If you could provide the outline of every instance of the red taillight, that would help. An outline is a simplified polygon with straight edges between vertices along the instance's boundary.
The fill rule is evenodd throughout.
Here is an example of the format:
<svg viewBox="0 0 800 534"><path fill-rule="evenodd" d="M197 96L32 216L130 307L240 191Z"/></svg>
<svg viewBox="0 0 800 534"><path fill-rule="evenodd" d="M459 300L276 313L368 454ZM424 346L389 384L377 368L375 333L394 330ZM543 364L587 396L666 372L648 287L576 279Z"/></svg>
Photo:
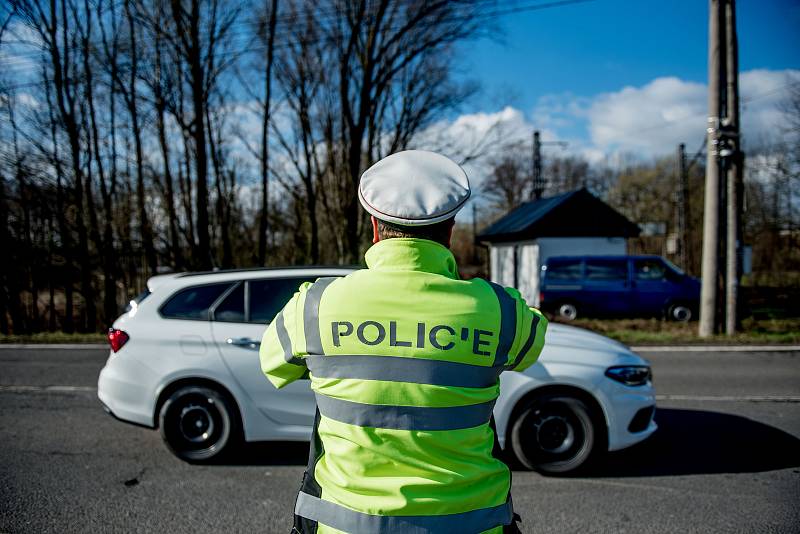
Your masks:
<svg viewBox="0 0 800 534"><path fill-rule="evenodd" d="M121 330L111 328L108 330L107 337L108 341L113 352L118 352L125 344L129 339L129 337L127 333Z"/></svg>
<svg viewBox="0 0 800 534"><path fill-rule="evenodd" d="M541 307L541 305L544 301L544 293L540 291L539 296L539 304Z"/></svg>

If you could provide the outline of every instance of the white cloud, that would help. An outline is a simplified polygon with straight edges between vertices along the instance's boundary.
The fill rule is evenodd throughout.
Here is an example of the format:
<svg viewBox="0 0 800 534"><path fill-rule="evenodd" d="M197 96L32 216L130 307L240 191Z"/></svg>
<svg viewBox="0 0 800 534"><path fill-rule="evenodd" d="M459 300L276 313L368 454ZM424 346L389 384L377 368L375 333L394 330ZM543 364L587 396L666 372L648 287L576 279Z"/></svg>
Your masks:
<svg viewBox="0 0 800 534"><path fill-rule="evenodd" d="M656 78L642 87L626 87L616 92L602 94L592 98L585 112L586 126L592 146L606 152L631 152L644 156L662 155L671 152L678 143L685 142L691 146L701 142L705 133L707 110L707 85L686 81L673 77ZM773 136L782 116L778 104L785 96L785 90L791 79L800 76L800 70L773 71L761 69L740 73L742 135L745 140L758 141Z"/></svg>
<svg viewBox="0 0 800 534"><path fill-rule="evenodd" d="M515 145L530 148L530 137L534 129L540 130L544 141L565 140L569 146L563 151L555 147L546 147L545 153L579 155L591 162L617 166L638 158L649 158L672 154L679 143L686 143L688 150L693 151L702 142L707 122L707 87L704 83L692 82L673 77L659 77L641 86L627 86L615 91L584 97L568 93L542 96L529 115L510 106L495 112L480 112L465 114L449 121L438 121L416 137L412 147L439 151L458 161L469 160L464 165L474 186L479 187L488 170L488 160ZM776 126L783 122L779 104L785 98L789 83L800 81L800 70L775 71L760 69L740 73L742 132L746 150L781 133Z"/></svg>
<svg viewBox="0 0 800 534"><path fill-rule="evenodd" d="M18 21L14 21L9 26L3 36L3 42L0 48L0 70L2 74L3 81L15 83L27 81L38 73L39 68L37 52L43 48L43 44L39 35L30 27Z"/></svg>
<svg viewBox="0 0 800 534"><path fill-rule="evenodd" d="M534 126L520 110L508 106L499 111L493 112L480 112L462 115L451 121L440 121L432 125L415 137L410 148L416 148L437 151L463 164L473 186L478 188L489 171L487 162L509 150L530 150L531 140ZM548 128L540 128L543 141L557 139L555 131Z"/></svg>
<svg viewBox="0 0 800 534"><path fill-rule="evenodd" d="M674 77L656 78L642 87L626 87L617 92L602 94L592 99L586 112L587 128L591 142L597 148L606 152L627 151L648 155L668 153L679 142L701 139L705 128L706 98L706 88L702 84L683 81Z"/></svg>
<svg viewBox="0 0 800 534"><path fill-rule="evenodd" d="M788 94L788 86L792 84L800 84L800 70L771 71L762 69L745 72L740 75L740 80L743 144L752 147L766 141L771 141L785 133L782 127L784 123L784 113L781 109L782 105Z"/></svg>

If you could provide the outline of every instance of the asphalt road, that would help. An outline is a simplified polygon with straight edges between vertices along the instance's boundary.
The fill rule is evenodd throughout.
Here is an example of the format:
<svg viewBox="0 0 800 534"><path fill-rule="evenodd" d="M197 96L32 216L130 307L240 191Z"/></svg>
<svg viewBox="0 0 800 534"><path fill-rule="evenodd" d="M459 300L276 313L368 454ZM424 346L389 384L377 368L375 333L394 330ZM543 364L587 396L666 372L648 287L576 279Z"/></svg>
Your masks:
<svg viewBox="0 0 800 534"><path fill-rule="evenodd" d="M93 390L107 351L94 349L0 349L0 532L288 532L291 510L308 450L303 444L260 444L247 447L232 465L194 466L179 461L165 449L157 432L117 422L103 412ZM800 352L763 353L642 353L652 361L660 401L657 419L661 429L649 440L628 450L609 454L594 470L581 478L550 478L523 471L513 472L514 505L524 518L523 532L552 533L579 532L800 532Z"/></svg>

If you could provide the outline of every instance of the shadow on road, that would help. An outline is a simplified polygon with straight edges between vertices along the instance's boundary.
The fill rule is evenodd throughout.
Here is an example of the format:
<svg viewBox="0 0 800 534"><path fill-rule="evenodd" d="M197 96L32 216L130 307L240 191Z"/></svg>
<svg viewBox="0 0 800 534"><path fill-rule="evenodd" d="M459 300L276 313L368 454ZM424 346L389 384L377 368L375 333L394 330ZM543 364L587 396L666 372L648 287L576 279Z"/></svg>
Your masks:
<svg viewBox="0 0 800 534"><path fill-rule="evenodd" d="M800 466L800 439L774 427L743 417L718 412L672 409L658 409L656 415L659 430L646 441L628 449L607 454L585 475L609 477L666 476L674 475L759 472Z"/></svg>
<svg viewBox="0 0 800 534"><path fill-rule="evenodd" d="M288 442L258 442L246 443L237 450L234 456L220 461L219 465L244 465L307 466L309 451L309 444L305 442Z"/></svg>
<svg viewBox="0 0 800 534"><path fill-rule="evenodd" d="M668 476L674 475L757 472L800 466L800 439L773 427L747 418L718 412L672 409L658 409L656 415L659 430L646 441L628 449L607 454L582 476L613 477ZM259 465L306 466L310 446L302 442L260 442L245 444L234 456L220 462L221 465Z"/></svg>

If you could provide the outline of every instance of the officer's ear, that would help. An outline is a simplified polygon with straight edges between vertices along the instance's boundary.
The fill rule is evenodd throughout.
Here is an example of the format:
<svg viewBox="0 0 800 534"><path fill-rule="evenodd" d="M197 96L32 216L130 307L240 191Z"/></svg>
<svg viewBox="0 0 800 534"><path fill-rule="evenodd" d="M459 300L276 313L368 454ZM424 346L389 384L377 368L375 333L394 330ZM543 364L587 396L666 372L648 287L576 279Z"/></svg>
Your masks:
<svg viewBox="0 0 800 534"><path fill-rule="evenodd" d="M379 242L380 241L380 237L378 229L378 221L374 216L370 216L372 226L373 230L373 244L375 244Z"/></svg>

